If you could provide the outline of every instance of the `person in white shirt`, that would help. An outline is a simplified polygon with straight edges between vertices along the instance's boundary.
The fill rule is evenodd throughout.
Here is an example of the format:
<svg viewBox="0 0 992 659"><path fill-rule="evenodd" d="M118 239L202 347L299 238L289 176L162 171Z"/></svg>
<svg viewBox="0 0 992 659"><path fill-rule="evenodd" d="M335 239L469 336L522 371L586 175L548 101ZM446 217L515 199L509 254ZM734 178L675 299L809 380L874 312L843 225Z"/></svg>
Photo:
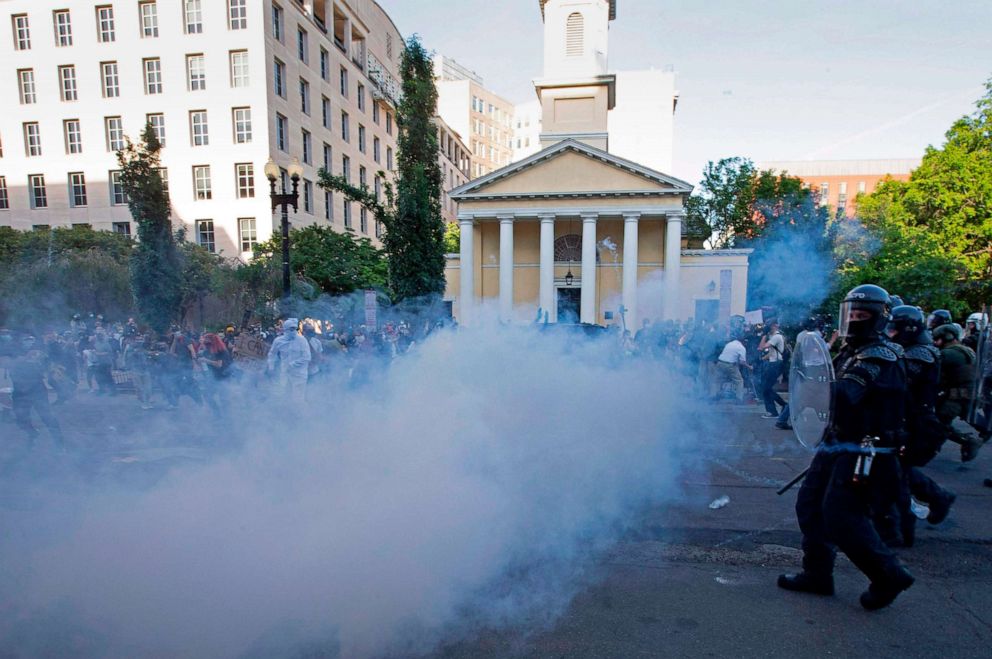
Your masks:
<svg viewBox="0 0 992 659"><path fill-rule="evenodd" d="M298 331L299 322L297 318L287 318L283 322L281 335L275 338L268 354L267 361L267 372L272 373L279 367L280 381L289 399L300 404L304 401L308 376L309 364L311 360L311 351L307 340Z"/></svg>
<svg viewBox="0 0 992 659"><path fill-rule="evenodd" d="M735 395L738 402L742 401L744 392L744 383L740 368L744 367L751 368L746 359L746 350L742 342L735 336L726 344L718 358L717 365L715 387L716 396L719 396L724 383L729 382L734 385Z"/></svg>
<svg viewBox="0 0 992 659"><path fill-rule="evenodd" d="M764 366L761 377L761 395L766 411L762 418L779 418L779 410L776 405L784 407L786 403L774 389L775 385L782 373L783 361L785 350L785 339L781 333L778 321L770 321L768 333L763 336L759 344L759 351L762 355Z"/></svg>

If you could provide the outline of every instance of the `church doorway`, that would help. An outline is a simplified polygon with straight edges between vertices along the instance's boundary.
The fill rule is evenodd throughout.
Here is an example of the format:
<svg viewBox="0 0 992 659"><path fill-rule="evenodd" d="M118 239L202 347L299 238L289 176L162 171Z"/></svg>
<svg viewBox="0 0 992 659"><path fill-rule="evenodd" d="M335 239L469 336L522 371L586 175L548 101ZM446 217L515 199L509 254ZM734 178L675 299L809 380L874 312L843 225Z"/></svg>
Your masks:
<svg viewBox="0 0 992 659"><path fill-rule="evenodd" d="M575 324L579 323L581 316L581 287L559 287L557 290L557 322L562 323Z"/></svg>

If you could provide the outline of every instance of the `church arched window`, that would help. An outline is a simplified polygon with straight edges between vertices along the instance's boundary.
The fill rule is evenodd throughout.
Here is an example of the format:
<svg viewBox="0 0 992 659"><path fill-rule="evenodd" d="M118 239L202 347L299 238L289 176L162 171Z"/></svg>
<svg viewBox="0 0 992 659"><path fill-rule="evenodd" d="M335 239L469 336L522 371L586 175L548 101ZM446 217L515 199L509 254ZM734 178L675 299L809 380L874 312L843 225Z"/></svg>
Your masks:
<svg viewBox="0 0 992 659"><path fill-rule="evenodd" d="M553 244L554 252L554 261L558 263L581 263L582 259L582 236L578 234L566 234L556 239ZM596 254L596 262L600 263L600 256L598 248Z"/></svg>
<svg viewBox="0 0 992 659"><path fill-rule="evenodd" d="M566 24L566 56L570 57L583 55L584 47L584 18L582 14L578 12L574 12L568 16Z"/></svg>

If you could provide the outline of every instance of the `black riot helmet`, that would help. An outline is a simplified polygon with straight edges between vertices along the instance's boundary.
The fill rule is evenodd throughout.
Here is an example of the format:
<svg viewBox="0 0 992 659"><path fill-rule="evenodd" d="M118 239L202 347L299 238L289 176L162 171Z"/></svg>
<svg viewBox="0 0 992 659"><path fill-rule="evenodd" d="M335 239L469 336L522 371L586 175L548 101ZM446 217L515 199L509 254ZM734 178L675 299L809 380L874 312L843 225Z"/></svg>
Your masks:
<svg viewBox="0 0 992 659"><path fill-rule="evenodd" d="M890 295L890 306L893 310L897 307L906 305L901 296L897 295Z"/></svg>
<svg viewBox="0 0 992 659"><path fill-rule="evenodd" d="M939 309L932 312L929 317L928 326L930 330L932 330L943 325L951 323L952 319L950 312L944 309Z"/></svg>
<svg viewBox="0 0 992 659"><path fill-rule="evenodd" d="M926 331L925 319L922 310L917 307L905 305L893 307L885 330L893 340L904 346L910 346L919 343L921 334Z"/></svg>
<svg viewBox="0 0 992 659"><path fill-rule="evenodd" d="M849 291L840 305L839 328L839 335L849 340L868 340L873 338L883 331L888 320L890 295L882 288L871 284L866 284L855 287Z"/></svg>

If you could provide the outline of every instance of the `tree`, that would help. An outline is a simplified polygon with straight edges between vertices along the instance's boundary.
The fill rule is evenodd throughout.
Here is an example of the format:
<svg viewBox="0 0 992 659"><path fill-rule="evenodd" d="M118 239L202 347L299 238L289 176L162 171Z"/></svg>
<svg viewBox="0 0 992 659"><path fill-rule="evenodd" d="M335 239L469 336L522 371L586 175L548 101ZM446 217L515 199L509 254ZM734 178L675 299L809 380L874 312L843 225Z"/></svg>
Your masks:
<svg viewBox="0 0 992 659"><path fill-rule="evenodd" d="M131 257L130 268L131 288L140 317L157 331L164 331L179 317L182 303L182 282L181 261L172 230L169 198L159 171L159 154L161 147L150 124L145 127L140 145L127 141L126 147L116 154L122 170L121 181L131 213L138 226L138 243Z"/></svg>
<svg viewBox="0 0 992 659"><path fill-rule="evenodd" d="M384 226L383 243L388 259L389 286L396 300L426 296L438 298L445 288L444 225L441 213L442 174L438 160L437 130L434 122L437 106L437 96L431 59L415 35L408 41L401 60L403 97L397 109L398 137L398 168L394 183L384 185L385 199L380 201L365 187L356 187L340 176L334 176L325 170L320 171L320 186L341 192L348 198L361 204ZM378 175L385 181L385 173L380 171Z"/></svg>
<svg viewBox="0 0 992 659"><path fill-rule="evenodd" d="M328 227L313 225L291 231L291 270L297 277L310 282L321 292L333 295L343 295L359 289L374 288L386 288L389 269L383 252L375 247L368 238L357 238L350 232L339 233ZM279 269L280 240L275 238L257 246L254 253L253 266L263 269Z"/></svg>
<svg viewBox="0 0 992 659"><path fill-rule="evenodd" d="M992 302L992 82L991 78L986 84L986 94L976 102L976 112L958 119L945 134L946 142L939 148L928 146L920 165L905 182L887 180L872 193L858 197L859 219L875 241L874 248L859 258L848 258L842 270L845 281L874 281L912 302L930 308L947 308L958 315Z"/></svg>

